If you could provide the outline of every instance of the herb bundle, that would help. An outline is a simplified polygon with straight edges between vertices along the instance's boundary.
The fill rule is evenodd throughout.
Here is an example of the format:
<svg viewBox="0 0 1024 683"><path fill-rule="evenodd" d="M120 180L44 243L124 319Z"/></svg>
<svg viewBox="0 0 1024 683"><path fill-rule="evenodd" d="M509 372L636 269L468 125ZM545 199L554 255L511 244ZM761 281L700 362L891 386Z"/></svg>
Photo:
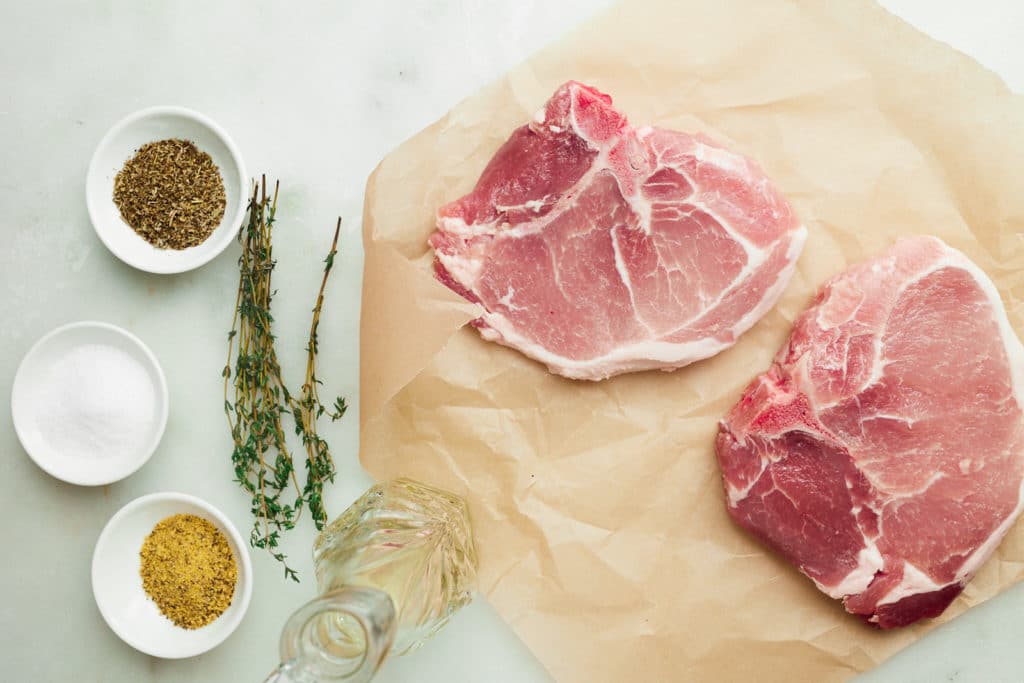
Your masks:
<svg viewBox="0 0 1024 683"><path fill-rule="evenodd" d="M251 546L264 549L284 565L286 577L298 581L297 573L287 566L285 555L278 549L281 532L292 529L307 506L318 531L328 520L322 497L324 483L334 481L335 467L327 443L318 433L316 420L325 414L337 421L346 411L344 398L336 398L330 410L321 403L316 368L319 323L326 283L334 264L341 222L339 217L315 304L308 340L305 379L299 392L290 392L282 378L275 347L271 302L275 293L270 283L275 263L272 246L279 184L275 184L272 197L268 195L265 177L255 186L248 207L248 220L238 236L243 248L239 261L239 282L224 377L224 406L234 443L232 458L236 479L252 497L251 509L256 521L250 535ZM305 480L301 486L281 422L284 415L289 414L306 453ZM232 374L231 357L237 340L238 349ZM229 400L229 388L233 385L233 401Z"/></svg>

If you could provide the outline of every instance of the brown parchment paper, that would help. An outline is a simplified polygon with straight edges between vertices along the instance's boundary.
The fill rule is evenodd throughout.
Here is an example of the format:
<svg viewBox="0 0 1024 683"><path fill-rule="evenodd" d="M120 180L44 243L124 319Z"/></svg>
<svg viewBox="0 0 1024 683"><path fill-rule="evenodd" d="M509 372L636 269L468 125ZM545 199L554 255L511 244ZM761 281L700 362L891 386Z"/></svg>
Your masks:
<svg viewBox="0 0 1024 683"><path fill-rule="evenodd" d="M935 624L884 633L866 627L729 521L712 447L716 424L751 378L766 368L793 321L822 280L909 233L935 233L976 260L995 280L1018 333L1024 322L1024 102L978 64L863 0L837 2L765 0L632 0L610 10L467 100L386 158L368 181L364 216L365 264L361 335L361 446L363 462L378 479L405 474L452 488L470 499L482 561L482 589L559 682L731 680L830 681L873 667ZM758 160L796 206L811 234L797 272L780 303L730 350L674 373L636 373L596 384L564 380L510 350L483 341L466 324L476 310L433 280L427 244L436 207L469 191L493 151L570 77L607 91L632 122L707 132ZM940 622L991 596L1024 575L1024 525L1019 524Z"/></svg>

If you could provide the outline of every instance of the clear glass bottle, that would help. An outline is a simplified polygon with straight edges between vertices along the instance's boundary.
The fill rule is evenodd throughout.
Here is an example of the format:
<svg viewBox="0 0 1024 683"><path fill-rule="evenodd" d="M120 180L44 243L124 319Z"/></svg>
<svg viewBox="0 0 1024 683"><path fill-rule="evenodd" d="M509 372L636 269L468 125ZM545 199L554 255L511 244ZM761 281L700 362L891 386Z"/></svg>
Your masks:
<svg viewBox="0 0 1024 683"><path fill-rule="evenodd" d="M476 581L477 561L467 507L461 497L409 479L398 479L373 486L320 534L314 545L314 560L320 596L293 613L283 630L280 643L282 665L267 681L303 683L364 683L371 679L389 653L401 655L416 649L447 622L456 611L470 602Z"/></svg>

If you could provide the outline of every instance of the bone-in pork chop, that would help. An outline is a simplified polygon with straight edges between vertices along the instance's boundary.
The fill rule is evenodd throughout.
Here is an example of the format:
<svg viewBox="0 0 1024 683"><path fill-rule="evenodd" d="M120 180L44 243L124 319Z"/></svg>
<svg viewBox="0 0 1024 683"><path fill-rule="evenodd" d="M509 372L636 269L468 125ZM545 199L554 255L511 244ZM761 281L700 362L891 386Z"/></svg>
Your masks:
<svg viewBox="0 0 1024 683"><path fill-rule="evenodd" d="M903 240L869 262L852 267L826 284L812 305L799 318L771 368L753 382L721 424L716 446L730 514L738 523L790 561L831 597L843 600L847 610L884 629L940 614L992 553L1021 511L1024 471L1024 352L991 281L974 263L936 238L917 237Z"/></svg>
<svg viewBox="0 0 1024 683"><path fill-rule="evenodd" d="M484 338L515 348L567 378L598 380L621 373L656 368L671 370L715 354L731 345L773 306L788 281L807 234L792 208L755 163L708 140L672 130L631 127L606 94L576 82L565 83L527 125L516 130L488 164L472 192L440 209L430 244L435 249L435 273L447 286L484 309L475 324Z"/></svg>

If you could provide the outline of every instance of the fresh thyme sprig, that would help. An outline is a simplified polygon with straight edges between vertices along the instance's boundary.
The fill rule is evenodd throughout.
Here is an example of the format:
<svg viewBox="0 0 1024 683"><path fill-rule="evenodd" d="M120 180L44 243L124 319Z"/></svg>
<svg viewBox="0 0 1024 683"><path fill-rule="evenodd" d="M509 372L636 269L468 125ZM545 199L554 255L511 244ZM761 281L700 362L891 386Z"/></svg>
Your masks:
<svg viewBox="0 0 1024 683"><path fill-rule="evenodd" d="M324 481L334 483L335 467L326 441L317 433L317 419L325 413L334 421L340 419L348 409L343 397L336 397L333 409L329 412L320 400L318 387L323 383L316 377L316 360L319 347L318 330L326 283L334 264L341 224L339 216L330 250L324 261L325 265L320 287L314 308L307 347L306 375L299 402L291 401L292 409L296 425L296 433L301 437L307 452L306 464L307 476L302 496L308 505L317 529L321 531L328 518L322 502L322 489Z"/></svg>
<svg viewBox="0 0 1024 683"><path fill-rule="evenodd" d="M271 302L275 293L270 284L275 263L271 246L279 186L276 182L272 196L268 196L265 176L254 188L248 207L248 220L238 236L243 249L239 261L239 283L224 373L224 406L234 443L232 458L236 480L252 497L251 510L255 518L249 541L253 547L264 549L284 565L285 577L298 581L297 573L288 566L285 555L279 550L280 534L295 527L304 506L308 507L318 530L328 521L322 498L324 483L334 481L335 469L327 442L317 432L317 419L326 413L335 421L345 413L345 399L337 398L330 412L320 401L316 368L319 322L327 279L334 265L340 228L339 218L313 312L308 344L305 380L298 398L286 388L276 353ZM300 487L281 421L284 413L291 415L306 452L306 481ZM233 403L228 397L232 376L231 359L237 337L238 351L235 361Z"/></svg>

